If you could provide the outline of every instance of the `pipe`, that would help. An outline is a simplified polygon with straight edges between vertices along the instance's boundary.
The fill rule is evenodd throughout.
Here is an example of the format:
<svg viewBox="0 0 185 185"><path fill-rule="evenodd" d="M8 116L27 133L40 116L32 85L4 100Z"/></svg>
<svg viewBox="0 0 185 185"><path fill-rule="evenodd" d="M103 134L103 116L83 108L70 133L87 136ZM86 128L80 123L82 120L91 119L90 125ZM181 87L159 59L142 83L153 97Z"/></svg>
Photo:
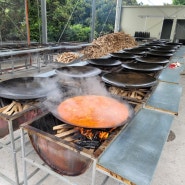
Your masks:
<svg viewBox="0 0 185 185"><path fill-rule="evenodd" d="M28 4L28 0L25 0L25 14L26 22L27 36L27 41L28 47L30 44L30 32L29 19L29 11Z"/></svg>
<svg viewBox="0 0 185 185"><path fill-rule="evenodd" d="M41 8L42 22L42 44L47 44L47 23L46 8L46 0L41 0Z"/></svg>
<svg viewBox="0 0 185 185"><path fill-rule="evenodd" d="M95 27L95 23L96 11L96 0L92 0L92 14L91 25L91 29L90 42L92 42L94 38Z"/></svg>
<svg viewBox="0 0 185 185"><path fill-rule="evenodd" d="M119 32L120 31L120 27L121 15L122 1L123 0L117 0L116 10L115 25L114 32Z"/></svg>

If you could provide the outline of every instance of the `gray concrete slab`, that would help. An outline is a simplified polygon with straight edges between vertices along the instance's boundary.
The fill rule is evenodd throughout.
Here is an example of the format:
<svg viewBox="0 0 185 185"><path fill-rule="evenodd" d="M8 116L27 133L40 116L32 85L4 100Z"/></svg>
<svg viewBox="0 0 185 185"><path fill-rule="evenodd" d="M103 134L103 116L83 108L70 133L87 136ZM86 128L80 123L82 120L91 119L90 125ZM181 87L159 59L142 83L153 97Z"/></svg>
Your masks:
<svg viewBox="0 0 185 185"><path fill-rule="evenodd" d="M184 116L185 110L185 76L183 75L184 76L181 75L180 83L183 89L182 95L180 100L179 111L179 115L175 117L172 125L171 129L175 134L175 139L171 141L165 143L156 171L152 181L151 185L184 185L185 183L185 153L185 120Z"/></svg>

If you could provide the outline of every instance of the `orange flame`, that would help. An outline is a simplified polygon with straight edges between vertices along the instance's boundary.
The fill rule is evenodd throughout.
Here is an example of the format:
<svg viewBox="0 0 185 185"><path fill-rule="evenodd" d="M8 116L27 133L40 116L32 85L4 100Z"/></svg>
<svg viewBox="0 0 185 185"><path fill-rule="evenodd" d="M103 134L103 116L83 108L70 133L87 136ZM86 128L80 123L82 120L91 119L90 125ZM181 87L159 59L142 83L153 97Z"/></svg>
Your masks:
<svg viewBox="0 0 185 185"><path fill-rule="evenodd" d="M112 131L116 129L114 128L113 128L108 131L103 131L97 130L97 132L93 132L95 131L93 129L79 128L80 134L81 134L87 138L88 139L93 140L94 136L96 135L98 136L100 140L106 140L109 136Z"/></svg>

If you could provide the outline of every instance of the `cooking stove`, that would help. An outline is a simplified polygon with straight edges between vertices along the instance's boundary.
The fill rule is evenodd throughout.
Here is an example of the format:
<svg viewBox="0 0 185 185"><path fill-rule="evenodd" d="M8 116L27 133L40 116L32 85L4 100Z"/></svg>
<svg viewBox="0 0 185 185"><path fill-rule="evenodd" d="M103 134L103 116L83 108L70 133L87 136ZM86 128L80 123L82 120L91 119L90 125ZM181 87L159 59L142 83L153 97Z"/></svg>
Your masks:
<svg viewBox="0 0 185 185"><path fill-rule="evenodd" d="M40 157L51 169L60 174L70 176L74 176L79 175L85 172L89 167L92 161L93 160L97 160L106 149L110 145L123 129L130 123L128 122L119 127L107 129L92 129L82 128L70 125L62 122L48 112L43 115L36 118L21 125L21 128L27 132L34 148L37 153ZM136 112L142 107L138 104L130 102L129 104L133 107L134 111ZM74 166L79 166L79 160L81 166L76 169L70 168L72 161ZM101 134L104 138L102 139L97 136ZM92 137L89 135L93 134ZM67 156L66 151L68 154ZM70 167L67 169L65 168Z"/></svg>
<svg viewBox="0 0 185 185"><path fill-rule="evenodd" d="M0 98L0 121L0 138L2 138L6 136L10 132L9 128L9 124L11 124L12 130L12 132L16 130L20 127L21 124L33 119L35 117L42 114L46 110L42 107L41 103L43 100L41 102L41 98L40 100L22 101L17 101L9 99L4 98ZM14 107L15 107L21 104L22 106L24 103L25 108L20 111L16 112L13 112ZM15 102L14 104L13 106L13 102ZM5 108L7 109L4 109Z"/></svg>

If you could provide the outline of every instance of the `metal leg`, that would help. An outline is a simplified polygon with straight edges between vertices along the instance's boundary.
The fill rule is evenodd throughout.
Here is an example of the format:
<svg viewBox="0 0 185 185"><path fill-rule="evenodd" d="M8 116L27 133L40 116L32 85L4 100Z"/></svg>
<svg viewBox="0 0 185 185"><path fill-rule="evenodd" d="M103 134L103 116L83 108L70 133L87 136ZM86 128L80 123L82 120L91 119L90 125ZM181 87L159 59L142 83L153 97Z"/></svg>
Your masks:
<svg viewBox="0 0 185 185"><path fill-rule="evenodd" d="M107 182L109 178L109 176L106 176L106 177L102 183L101 185L105 185Z"/></svg>
<svg viewBox="0 0 185 185"><path fill-rule="evenodd" d="M22 148L21 146L22 152L22 160L23 166L24 180L24 185L27 185L27 176L26 165L25 156L26 158L25 144L25 136L23 128L20 128L21 134L21 144Z"/></svg>
<svg viewBox="0 0 185 185"><path fill-rule="evenodd" d="M14 61L12 59L12 75L14 72L15 65L14 67Z"/></svg>
<svg viewBox="0 0 185 185"><path fill-rule="evenodd" d="M96 168L97 160L95 159L93 160L92 173L92 180L91 185L95 185L95 180L96 172Z"/></svg>
<svg viewBox="0 0 185 185"><path fill-rule="evenodd" d="M2 71L1 64L1 60L0 62L0 75L2 75Z"/></svg>
<svg viewBox="0 0 185 185"><path fill-rule="evenodd" d="M37 59L37 64L38 72L40 72L40 58L38 56L37 58L36 61Z"/></svg>
<svg viewBox="0 0 185 185"><path fill-rule="evenodd" d="M14 167L15 181L17 185L19 185L19 182L18 169L16 156L16 152L14 140L13 128L12 125L12 120L10 120L9 122L8 120L9 130L9 134L11 143L12 155Z"/></svg>

